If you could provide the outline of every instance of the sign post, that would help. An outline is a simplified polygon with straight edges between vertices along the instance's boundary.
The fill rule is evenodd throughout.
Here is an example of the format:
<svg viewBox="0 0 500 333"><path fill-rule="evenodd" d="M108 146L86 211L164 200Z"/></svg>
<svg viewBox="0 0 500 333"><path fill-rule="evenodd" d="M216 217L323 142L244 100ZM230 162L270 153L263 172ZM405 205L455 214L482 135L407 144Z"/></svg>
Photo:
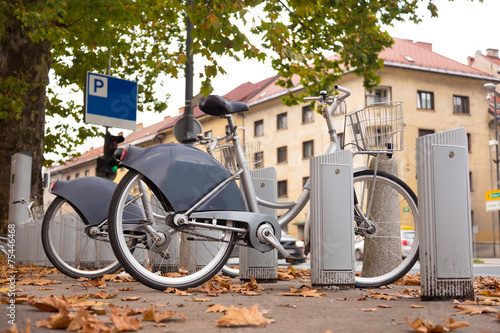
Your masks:
<svg viewBox="0 0 500 333"><path fill-rule="evenodd" d="M87 72L85 90L85 96L84 119L85 123L101 125L108 127L117 127L132 130L136 130L137 100L138 86L137 82L120 79L105 75L95 73Z"/></svg>
<svg viewBox="0 0 500 333"><path fill-rule="evenodd" d="M499 211L500 209L500 190L493 190L489 191L486 191L485 194L486 207L486 211Z"/></svg>

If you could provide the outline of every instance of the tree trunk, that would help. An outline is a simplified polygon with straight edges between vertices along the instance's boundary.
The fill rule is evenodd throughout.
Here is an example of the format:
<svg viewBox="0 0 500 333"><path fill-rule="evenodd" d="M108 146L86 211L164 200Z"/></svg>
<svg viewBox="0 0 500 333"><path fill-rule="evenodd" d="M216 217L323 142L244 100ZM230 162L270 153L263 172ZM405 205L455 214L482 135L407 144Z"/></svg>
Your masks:
<svg viewBox="0 0 500 333"><path fill-rule="evenodd" d="M8 210L10 199L10 172L11 156L18 152L31 151L32 157L31 196L37 196L35 205L43 203L42 193L41 171L43 160L45 115L46 103L46 88L49 82L48 75L51 63L50 43L46 41L33 43L23 30L19 21L14 16L2 24L6 26L6 37L0 41L0 82L13 77L26 84L27 89L18 93L24 104L20 118L16 119L13 109L1 110L9 116L5 119L0 119L0 234L5 234L8 217ZM16 89L11 89L6 91L2 91L4 102L11 98ZM8 103L2 103L4 108Z"/></svg>
<svg viewBox="0 0 500 333"><path fill-rule="evenodd" d="M387 225L382 222L387 221L399 221L399 211L389 209L398 203L398 193L394 190L394 196L388 196L381 198L377 197L377 185L375 185L374 198L371 209L372 211L371 216L377 216L380 223L379 227L379 231L375 238L365 238L364 247L364 255L362 275L365 277L379 276L397 267L401 261L401 256L398 257L393 254L401 253L400 226L396 224ZM397 176L397 161L393 158L386 160L379 160L378 171L382 171ZM374 169L375 158L371 160L370 169Z"/></svg>

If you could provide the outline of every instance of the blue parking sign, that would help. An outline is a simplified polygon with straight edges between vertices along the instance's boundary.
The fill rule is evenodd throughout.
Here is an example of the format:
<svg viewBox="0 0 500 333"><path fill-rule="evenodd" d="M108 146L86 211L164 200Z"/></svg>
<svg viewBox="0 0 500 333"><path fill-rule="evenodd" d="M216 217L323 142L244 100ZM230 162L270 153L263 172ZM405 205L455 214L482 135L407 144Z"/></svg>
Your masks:
<svg viewBox="0 0 500 333"><path fill-rule="evenodd" d="M132 130L136 130L137 104L137 95L138 87L137 82L116 78L109 76L95 73L87 72L85 95L84 122L90 124L95 124Z"/></svg>

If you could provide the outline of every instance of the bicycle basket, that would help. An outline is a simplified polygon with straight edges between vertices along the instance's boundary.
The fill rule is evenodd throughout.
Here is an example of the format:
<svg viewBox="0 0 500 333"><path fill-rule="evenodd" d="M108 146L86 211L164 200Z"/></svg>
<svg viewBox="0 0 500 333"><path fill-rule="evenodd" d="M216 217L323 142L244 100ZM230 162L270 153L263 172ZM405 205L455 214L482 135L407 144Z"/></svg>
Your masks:
<svg viewBox="0 0 500 333"><path fill-rule="evenodd" d="M404 132L403 115L403 101L391 101L393 102L376 103L365 108L348 114L348 125L351 130L352 142L360 151L399 151L403 149L404 143L403 137Z"/></svg>
<svg viewBox="0 0 500 333"><path fill-rule="evenodd" d="M260 149L260 141L252 141L254 142L249 142L242 145L243 150L250 170L258 169L263 167L262 159L263 155ZM234 154L234 146L231 144L225 144L223 145L219 145L214 151L214 156L218 159L220 163L224 165L229 172L233 173L238 170Z"/></svg>

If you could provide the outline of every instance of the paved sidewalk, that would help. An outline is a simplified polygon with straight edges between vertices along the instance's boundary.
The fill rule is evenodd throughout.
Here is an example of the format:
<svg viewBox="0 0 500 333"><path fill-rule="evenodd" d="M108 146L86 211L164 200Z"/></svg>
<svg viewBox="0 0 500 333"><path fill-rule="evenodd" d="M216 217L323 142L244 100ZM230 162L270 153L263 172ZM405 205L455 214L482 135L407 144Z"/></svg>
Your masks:
<svg viewBox="0 0 500 333"><path fill-rule="evenodd" d="M455 322L467 321L470 326L458 328L452 332L500 332L500 320L497 313L471 315L459 313L460 309L453 307L460 304L452 301L424 302L418 298L420 287L407 285L391 285L387 288L370 290L360 289L341 291L323 290L312 294L319 297L289 296L282 295L290 292L290 288L299 288L308 281L292 280L260 285L264 290L253 289L261 295L246 295L233 291L227 293L208 295L202 292L193 292L184 296L153 290L136 282L115 282L107 281L102 287L90 286L88 282L75 280L60 274L50 274L43 277L33 274L19 278L21 284L34 283L26 285L19 285L15 295L40 299L50 295L60 298L64 295L67 299L77 296L89 296L86 301L107 303L122 307L128 306L133 309L148 309L154 304L157 312L175 311L183 315L175 314L174 318L185 317L185 320L175 319L159 325L152 321L145 321L142 314L134 315L143 327L137 332L299 332L303 333L344 332L415 332L405 320L415 321L419 317L444 326L443 318L453 318ZM264 317L272 321L264 327L251 327L233 328L217 327L216 323L224 314L206 312L211 305L232 306L249 309L255 305L265 313ZM54 330L35 326L36 322L46 319L55 313L42 311L25 303L15 305L15 322L22 333L26 329L28 318L31 318L31 332L57 332ZM1 304L0 309L3 317L0 321L0 331L11 328L8 322L9 309L7 304ZM109 309L105 315L100 314L95 318L111 326L109 306L101 304L104 309ZM90 296L105 292L112 295L119 293L116 297L108 299L97 299ZM61 283L38 286L32 284L44 282L40 279L59 281ZM490 297L490 305L500 305L500 297ZM490 309L500 310L500 306L489 306ZM486 305L474 305L479 309L485 309ZM3 299L10 300L7 294L4 290ZM239 284L239 280L232 280L233 285ZM486 297L477 293L475 297ZM9 285L3 284L3 289Z"/></svg>

